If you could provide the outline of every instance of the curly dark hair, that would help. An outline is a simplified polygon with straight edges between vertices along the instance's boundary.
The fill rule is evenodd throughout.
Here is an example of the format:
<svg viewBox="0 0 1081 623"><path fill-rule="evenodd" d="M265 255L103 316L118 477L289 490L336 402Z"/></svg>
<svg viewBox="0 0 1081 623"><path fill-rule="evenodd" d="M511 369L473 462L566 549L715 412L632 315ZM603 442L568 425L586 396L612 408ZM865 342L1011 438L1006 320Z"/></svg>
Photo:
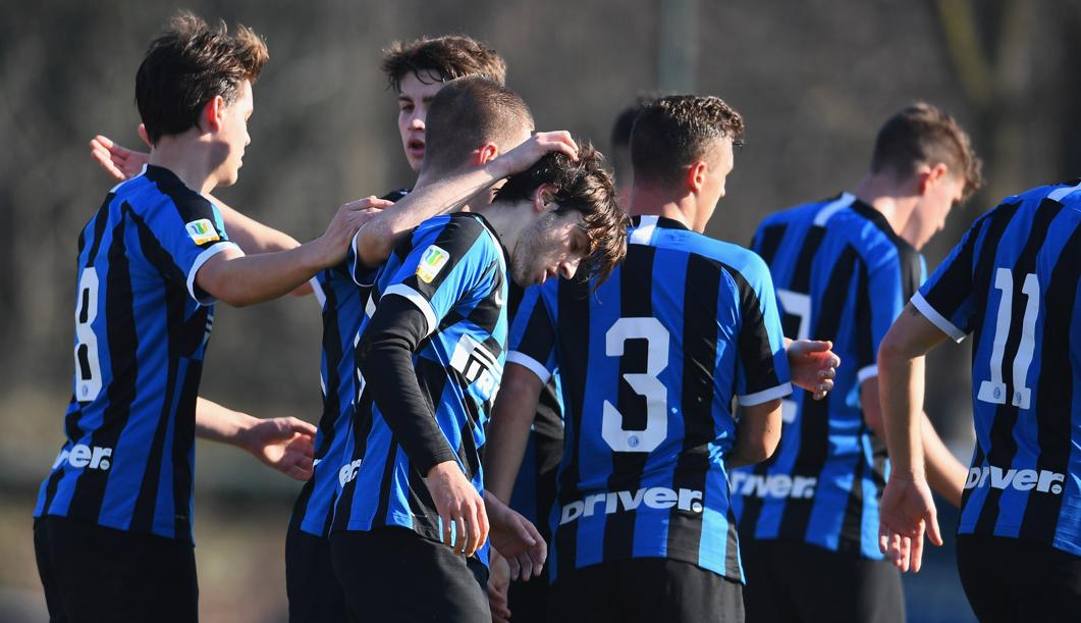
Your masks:
<svg viewBox="0 0 1081 623"><path fill-rule="evenodd" d="M579 144L578 159L573 160L561 153L552 153L543 157L528 170L509 177L504 185L495 194L494 203L530 201L538 188L544 185L551 186L550 199L556 203L556 215L573 209L583 215L582 227L590 246L584 265L586 270L579 273L583 278L597 277L597 285L603 282L626 256L628 217L618 206L612 177L603 167L604 155L587 142L575 141Z"/></svg>
<svg viewBox="0 0 1081 623"><path fill-rule="evenodd" d="M871 170L874 174L888 169L902 176L913 175L920 165L946 164L952 174L960 176L965 181L964 200L969 197L982 186L982 162L973 149L969 136L951 116L939 108L925 102L915 102L892 116L880 129L876 139L872 157Z"/></svg>
<svg viewBox="0 0 1081 623"><path fill-rule="evenodd" d="M438 76L445 81L467 76L483 76L501 85L506 82L506 64L503 58L493 49L481 42L465 35L449 35L433 38L423 37L407 43L396 41L383 51L382 69L387 78L389 86L399 92L402 79L411 73L423 81L422 73L429 72Z"/></svg>
<svg viewBox="0 0 1081 623"><path fill-rule="evenodd" d="M708 148L718 139L727 138L736 146L742 145L745 124L740 114L717 96L671 95L659 98L643 107L635 119L631 137L631 158L635 179L665 185L677 183L685 167L704 157Z"/></svg>
<svg viewBox="0 0 1081 623"><path fill-rule="evenodd" d="M216 96L220 96L229 104L238 98L238 90L243 80L255 81L269 58L267 45L255 32L243 25L238 25L235 34L230 34L224 20L211 29L204 20L189 12L181 11L170 20L164 32L153 40L136 74L136 104L151 142L156 144L162 136L182 133L197 124L199 114L203 107Z"/></svg>

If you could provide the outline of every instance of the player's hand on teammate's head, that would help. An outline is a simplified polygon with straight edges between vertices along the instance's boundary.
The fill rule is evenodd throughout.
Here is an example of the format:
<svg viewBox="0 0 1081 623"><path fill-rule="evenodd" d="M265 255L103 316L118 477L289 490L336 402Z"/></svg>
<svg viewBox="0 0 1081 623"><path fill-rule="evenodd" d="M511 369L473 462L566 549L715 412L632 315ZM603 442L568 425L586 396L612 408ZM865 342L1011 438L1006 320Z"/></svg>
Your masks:
<svg viewBox="0 0 1081 623"><path fill-rule="evenodd" d="M486 492L485 498L491 524L491 532L492 546L507 560L511 579L524 581L541 575L547 555L547 545L533 524L529 520Z"/></svg>
<svg viewBox="0 0 1081 623"><path fill-rule="evenodd" d="M832 390L837 367L841 366L841 360L832 350L832 342L816 340L797 340L790 343L787 350L792 380L795 385L812 393L813 400L821 400Z"/></svg>
<svg viewBox="0 0 1081 623"><path fill-rule="evenodd" d="M504 176L512 175L526 170L547 154L555 152L561 153L573 160L577 160L578 152L578 146L568 131L551 131L549 132L536 132L526 141L495 159L492 164L498 163L502 167L499 172Z"/></svg>
<svg viewBox="0 0 1081 623"><path fill-rule="evenodd" d="M243 434L243 446L264 464L296 480L307 481L313 474L314 440L316 429L312 424L294 417L262 419Z"/></svg>
<svg viewBox="0 0 1081 623"><path fill-rule="evenodd" d="M438 512L442 526L441 541L450 547L457 554L472 556L488 539L489 527L484 501L470 482L465 476L457 462L452 460L439 463L430 469L424 480Z"/></svg>
<svg viewBox="0 0 1081 623"><path fill-rule="evenodd" d="M880 505L879 547L881 552L902 572L918 572L921 568L925 534L934 545L941 547L943 543L937 519L937 513L929 486L925 478L891 473L884 490Z"/></svg>
<svg viewBox="0 0 1081 623"><path fill-rule="evenodd" d="M509 567L507 561L494 548L490 554L489 567L490 571L487 586L487 592L493 623L509 623L511 616L508 599L509 585L511 580Z"/></svg>

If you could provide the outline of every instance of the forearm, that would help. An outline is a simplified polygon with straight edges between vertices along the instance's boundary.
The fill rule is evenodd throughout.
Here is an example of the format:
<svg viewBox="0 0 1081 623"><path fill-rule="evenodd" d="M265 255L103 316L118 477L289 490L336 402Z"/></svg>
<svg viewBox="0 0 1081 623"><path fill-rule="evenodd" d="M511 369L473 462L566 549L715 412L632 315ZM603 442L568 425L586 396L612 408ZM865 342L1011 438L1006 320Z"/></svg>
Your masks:
<svg viewBox="0 0 1081 623"><path fill-rule="evenodd" d="M413 465L425 477L435 464L457 460L456 454L450 446L420 388L413 364L413 353L424 331L417 326L425 322L422 313L403 298L392 295L380 304L388 306L379 310L361 345L361 371L366 381L366 391L370 391L377 407Z"/></svg>
<svg viewBox="0 0 1081 623"><path fill-rule="evenodd" d="M967 476L967 469L956 458L945 445L935 430L927 416L924 412L921 416L922 443L925 460L927 480L932 489L956 507L960 508L963 489Z"/></svg>
<svg viewBox="0 0 1081 623"><path fill-rule="evenodd" d="M213 196L212 200L218 208L231 239L238 244L246 254L255 254L289 250L300 246L299 242L291 236L262 223L237 211Z"/></svg>
<svg viewBox="0 0 1081 623"><path fill-rule="evenodd" d="M485 488L500 500L509 503L528 442L529 432L536 414L536 406L542 385L539 379L529 370L517 375L507 370L498 394L489 426L485 451ZM517 364L507 364L509 368Z"/></svg>
<svg viewBox="0 0 1081 623"><path fill-rule="evenodd" d="M246 433L258 419L244 413L232 410L199 396L197 400L195 419L195 435L200 438L240 447L246 448Z"/></svg>
<svg viewBox="0 0 1081 623"><path fill-rule="evenodd" d="M781 417L780 419L781 403L779 399L762 404L744 408L737 424L735 443L732 450L725 458L726 467L730 469L759 463L769 458L776 449L780 437Z"/></svg>
<svg viewBox="0 0 1081 623"><path fill-rule="evenodd" d="M891 470L906 476L910 475L924 477L925 473L921 416L923 400L923 384L916 381L923 376L923 357L911 357L900 351L891 348L884 343L878 355L880 406L882 422L891 461Z"/></svg>
<svg viewBox="0 0 1081 623"><path fill-rule="evenodd" d="M235 255L219 259L214 257L198 272L197 281L199 287L217 299L231 305L239 307L271 300L288 294L306 282L326 266L313 246L314 241L291 250L253 255Z"/></svg>
<svg viewBox="0 0 1081 623"><path fill-rule="evenodd" d="M386 260L400 236L431 217L461 208L471 197L491 186L505 176L499 164L494 162L482 167L471 167L441 179L426 183L411 192L392 207L383 211L360 229L355 239L354 248L364 265L374 267Z"/></svg>

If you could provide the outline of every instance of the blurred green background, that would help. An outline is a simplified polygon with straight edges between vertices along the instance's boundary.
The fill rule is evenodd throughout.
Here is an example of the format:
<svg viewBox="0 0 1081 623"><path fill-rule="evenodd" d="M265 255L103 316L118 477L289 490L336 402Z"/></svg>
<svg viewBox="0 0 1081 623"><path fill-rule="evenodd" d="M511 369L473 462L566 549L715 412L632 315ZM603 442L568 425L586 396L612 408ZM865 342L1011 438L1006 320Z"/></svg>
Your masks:
<svg viewBox="0 0 1081 623"><path fill-rule="evenodd" d="M133 77L148 42L177 8L252 26L267 38L272 58L256 87L256 111L240 183L219 193L226 202L303 240L318 235L340 202L412 184L396 133L396 104L378 69L381 49L395 39L462 32L487 41L508 59L508 83L531 103L539 129L567 128L605 149L614 116L640 92L664 90L718 94L745 115L748 135L709 234L745 244L764 214L851 188L865 172L875 132L888 115L917 98L947 108L971 132L990 185L961 210L925 252L932 270L973 218L1008 193L1073 176L1081 169L1081 89L1073 79L1080 51L1081 1L872 0L783 2L779 0L438 1L432 0L296 2L243 0L175 3L105 1L79 2L0 0L0 54L0 293L0 555L0 621L44 620L44 606L33 558L30 517L37 486L60 446L62 415L70 393L74 259L78 232L112 184L89 159L86 143L97 132L136 147ZM284 621L284 534L297 484L278 476L235 450L199 443L196 535L203 621ZM313 301L291 299L239 311L220 306L203 382L203 396L260 416L294 415L315 421L320 409L318 378L320 319ZM948 347L931 357L927 410L965 462L972 444L966 347ZM970 621L948 546L931 552L927 570L906 580L910 621ZM950 532L956 522L945 509L944 528Z"/></svg>

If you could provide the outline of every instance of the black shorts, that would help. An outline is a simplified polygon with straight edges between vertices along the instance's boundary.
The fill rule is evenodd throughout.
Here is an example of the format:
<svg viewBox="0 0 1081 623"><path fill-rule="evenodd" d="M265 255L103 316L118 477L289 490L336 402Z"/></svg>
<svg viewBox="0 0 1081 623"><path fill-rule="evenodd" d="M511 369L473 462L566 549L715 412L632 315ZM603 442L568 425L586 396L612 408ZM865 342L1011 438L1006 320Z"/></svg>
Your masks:
<svg viewBox="0 0 1081 623"><path fill-rule="evenodd" d="M854 554L834 552L811 544L787 541L743 539L741 543L741 558L747 582L744 591L747 623L802 622L810 623L820 621L874 623L903 623L905 619L904 601L900 573L890 562L861 558Z"/></svg>
<svg viewBox="0 0 1081 623"><path fill-rule="evenodd" d="M368 532L340 532L330 535L331 553L335 573L343 587L349 622L357 623L363 621L393 622L490 623L491 617L486 590L488 568L476 559L455 555L448 546L425 538L410 530L396 527L384 527Z"/></svg>
<svg viewBox="0 0 1081 623"><path fill-rule="evenodd" d="M34 521L34 545L39 572L44 588L50 621L68 623L108 621L143 622L195 622L198 617L198 590L193 545L153 535L131 533L69 519L47 516Z"/></svg>
<svg viewBox="0 0 1081 623"><path fill-rule="evenodd" d="M346 621L346 612L344 592L334 573L331 559L329 539L312 535L301 530L293 523L287 533L285 553L286 571L286 583L290 623L317 623Z"/></svg>
<svg viewBox="0 0 1081 623"><path fill-rule="evenodd" d="M1045 545L1017 539L978 535L957 535L957 557L959 573L964 591L978 619L984 623L993 622L1077 621L1081 618L1081 558Z"/></svg>
<svg viewBox="0 0 1081 623"><path fill-rule="evenodd" d="M532 578L528 581L511 581L508 592L508 607L512 613L512 619L514 623L542 623L547 620L549 593L549 586L547 577L547 565L545 565L544 571L540 576Z"/></svg>
<svg viewBox="0 0 1081 623"><path fill-rule="evenodd" d="M689 563L662 558L640 558L608 562L561 574L551 589L549 600L549 620L553 623L575 622L602 623L710 622L723 623L739 623L745 620L741 584Z"/></svg>

